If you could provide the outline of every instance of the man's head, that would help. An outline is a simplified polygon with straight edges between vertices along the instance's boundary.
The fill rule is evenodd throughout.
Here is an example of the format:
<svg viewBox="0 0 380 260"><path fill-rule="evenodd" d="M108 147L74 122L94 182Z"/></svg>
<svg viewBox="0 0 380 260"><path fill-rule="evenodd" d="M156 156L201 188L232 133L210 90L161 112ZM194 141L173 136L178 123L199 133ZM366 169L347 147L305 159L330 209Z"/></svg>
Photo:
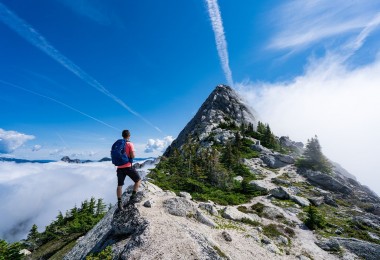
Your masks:
<svg viewBox="0 0 380 260"><path fill-rule="evenodd" d="M122 133L122 137L126 139L130 137L130 131L128 130L123 130Z"/></svg>

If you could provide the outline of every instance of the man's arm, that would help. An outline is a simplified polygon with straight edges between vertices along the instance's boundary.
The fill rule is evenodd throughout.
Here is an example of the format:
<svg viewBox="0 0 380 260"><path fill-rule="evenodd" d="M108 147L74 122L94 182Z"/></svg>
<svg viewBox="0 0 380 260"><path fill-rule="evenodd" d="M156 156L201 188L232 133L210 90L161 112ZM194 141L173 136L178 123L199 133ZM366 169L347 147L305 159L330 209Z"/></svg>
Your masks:
<svg viewBox="0 0 380 260"><path fill-rule="evenodd" d="M135 152L133 143L129 143L130 152L129 157L133 159L134 157L135 159Z"/></svg>

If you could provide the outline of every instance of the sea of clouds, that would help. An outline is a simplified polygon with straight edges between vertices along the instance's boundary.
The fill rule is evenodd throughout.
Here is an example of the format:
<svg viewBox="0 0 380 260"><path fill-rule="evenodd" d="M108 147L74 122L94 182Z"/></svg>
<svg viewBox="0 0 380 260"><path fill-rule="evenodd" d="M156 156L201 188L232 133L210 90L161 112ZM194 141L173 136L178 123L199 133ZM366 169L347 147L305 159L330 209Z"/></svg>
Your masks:
<svg viewBox="0 0 380 260"><path fill-rule="evenodd" d="M19 164L12 162L0 162L0 211L1 215L0 228L0 238L10 242L17 241L26 237L33 224L35 224L39 227L39 231L42 232L46 226L54 220L60 211L64 214L68 210L74 207L75 205L80 206L82 201L88 200L92 197L99 198L103 198L106 204L112 203L114 205L116 201L116 188L117 184L116 171L115 167L109 162L80 164L69 164L64 162L40 163L25 163ZM133 183L127 176L124 189Z"/></svg>

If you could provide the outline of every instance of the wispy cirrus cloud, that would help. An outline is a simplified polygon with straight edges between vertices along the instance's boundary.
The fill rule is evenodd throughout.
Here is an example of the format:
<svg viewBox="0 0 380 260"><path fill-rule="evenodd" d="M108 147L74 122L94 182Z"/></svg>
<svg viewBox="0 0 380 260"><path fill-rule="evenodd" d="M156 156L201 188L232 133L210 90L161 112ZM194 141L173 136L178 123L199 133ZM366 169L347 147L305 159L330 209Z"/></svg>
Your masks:
<svg viewBox="0 0 380 260"><path fill-rule="evenodd" d="M108 8L107 1L91 0L56 0L69 8L76 13L80 15L88 18L99 24L104 25L109 25L120 24L120 19L115 15L113 11Z"/></svg>
<svg viewBox="0 0 380 260"><path fill-rule="evenodd" d="M228 53L227 42L225 36L223 24L220 11L217 0L206 0L208 11L211 21L212 28L214 32L216 44L217 49L220 60L224 74L228 84L233 87L232 73L229 64L229 58Z"/></svg>
<svg viewBox="0 0 380 260"><path fill-rule="evenodd" d="M96 121L108 127L118 131L122 131L121 130L113 126L108 124L103 121L85 113L65 103L55 99L47 96L22 87L11 83L0 80L0 83L5 84L14 88L16 88L30 93L34 95L39 96L43 98L47 99L63 106L80 114ZM59 136L61 139L63 138Z"/></svg>
<svg viewBox="0 0 380 260"><path fill-rule="evenodd" d="M132 109L119 98L113 94L99 82L94 78L88 74L73 62L61 53L56 49L39 33L30 25L20 18L15 14L8 9L4 4L0 3L0 20L18 34L26 40L33 45L38 48L46 54L82 80L90 86L104 94L116 102L127 110L134 115L138 117L146 123L155 129L160 132L160 129L142 116L137 112Z"/></svg>
<svg viewBox="0 0 380 260"><path fill-rule="evenodd" d="M324 0L298 1L292 0L278 7L271 15L271 22L274 24L276 32L270 42L268 47L276 49L296 49L305 48L320 41L332 38L336 39L339 37L346 38L356 34L366 28L371 31L377 23L380 7L380 2L375 0L351 1L340 0L332 1ZM362 39L369 35L364 33Z"/></svg>

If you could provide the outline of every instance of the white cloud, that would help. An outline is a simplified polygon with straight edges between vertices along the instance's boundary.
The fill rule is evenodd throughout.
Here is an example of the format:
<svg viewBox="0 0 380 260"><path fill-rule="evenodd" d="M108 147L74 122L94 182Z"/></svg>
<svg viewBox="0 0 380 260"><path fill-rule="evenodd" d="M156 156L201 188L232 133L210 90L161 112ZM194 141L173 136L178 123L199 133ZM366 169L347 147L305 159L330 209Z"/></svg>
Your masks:
<svg viewBox="0 0 380 260"><path fill-rule="evenodd" d="M271 17L273 17L271 22L275 25L277 32L270 42L269 46L276 49L301 48L326 39L339 37L349 37L352 33L356 33L373 24L379 14L380 6L380 2L376 0L351 1L339 0L332 1L326 0L300 1L293 0L281 5L272 13Z"/></svg>
<svg viewBox="0 0 380 260"><path fill-rule="evenodd" d="M380 58L373 63L354 69L349 69L330 56L319 60L311 61L304 74L297 77L287 82L265 83L244 82L236 85L240 92L258 112L262 121L269 123L274 132L278 135L288 135L294 140L306 142L307 139L317 134L319 138L325 154L331 159L339 163L358 178L361 182L380 194L380 184L378 174L374 170L378 165L378 147L380 147L380 139L377 135L380 131L380 73Z"/></svg>
<svg viewBox="0 0 380 260"><path fill-rule="evenodd" d="M40 231L56 217L60 210L64 215L67 210L72 208L76 205L80 205L81 202L92 197L99 198L103 198L106 204L117 202L115 192L117 183L115 167L109 162L82 164L71 164L60 162L49 163L45 164L33 163L29 163L19 164L7 162L0 162L0 212L5 213L1 215L0 228L0 237L12 241L20 240L25 237L33 224L37 224ZM132 184L132 181L127 177L124 188Z"/></svg>
<svg viewBox="0 0 380 260"><path fill-rule="evenodd" d="M58 148L50 151L49 154L50 155L54 156L61 155L67 155L65 154L64 154L67 149L65 147L63 148Z"/></svg>
<svg viewBox="0 0 380 260"><path fill-rule="evenodd" d="M229 65L229 59L228 55L227 42L225 38L224 28L217 0L206 0L207 5L212 27L214 32L216 44L217 49L221 64L228 84L232 87L233 83L232 74Z"/></svg>
<svg viewBox="0 0 380 260"><path fill-rule="evenodd" d="M21 146L26 142L35 138L33 135L29 135L21 133L14 131L7 131L3 129L0 128L0 153L11 153L15 150Z"/></svg>
<svg viewBox="0 0 380 260"><path fill-rule="evenodd" d="M174 139L172 136L168 136L163 139L149 139L147 144L146 144L144 152L147 153L151 153L155 151L164 152L164 151L171 143Z"/></svg>
<svg viewBox="0 0 380 260"><path fill-rule="evenodd" d="M40 145L34 145L32 149L32 151L35 151L33 152L41 150L42 146Z"/></svg>

